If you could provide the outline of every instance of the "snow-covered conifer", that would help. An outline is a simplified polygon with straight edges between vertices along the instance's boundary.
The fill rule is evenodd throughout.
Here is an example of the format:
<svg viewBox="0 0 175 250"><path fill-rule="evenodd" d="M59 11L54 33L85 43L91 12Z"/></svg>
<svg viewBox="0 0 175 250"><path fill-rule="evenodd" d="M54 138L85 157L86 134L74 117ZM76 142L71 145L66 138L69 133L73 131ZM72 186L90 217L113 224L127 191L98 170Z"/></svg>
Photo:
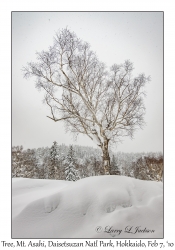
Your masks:
<svg viewBox="0 0 175 250"><path fill-rule="evenodd" d="M120 171L115 157L113 154L112 157L110 168L110 174L113 175L120 175Z"/></svg>
<svg viewBox="0 0 175 250"><path fill-rule="evenodd" d="M50 179L58 179L59 172L58 169L58 146L56 141L54 141L52 146L50 150L50 159L49 163L50 162L49 166L48 177Z"/></svg>
<svg viewBox="0 0 175 250"><path fill-rule="evenodd" d="M79 179L78 170L76 168L76 160L75 153L73 149L73 148L72 144L69 148L69 150L64 162L65 164L65 170L66 180L71 181L75 181Z"/></svg>

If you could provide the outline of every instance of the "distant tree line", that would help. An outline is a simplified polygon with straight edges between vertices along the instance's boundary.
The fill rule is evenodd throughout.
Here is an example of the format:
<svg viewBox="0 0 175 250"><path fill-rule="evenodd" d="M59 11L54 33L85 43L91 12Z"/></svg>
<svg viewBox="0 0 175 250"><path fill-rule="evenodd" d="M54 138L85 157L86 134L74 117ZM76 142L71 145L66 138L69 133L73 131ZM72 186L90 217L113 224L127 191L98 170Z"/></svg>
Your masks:
<svg viewBox="0 0 175 250"><path fill-rule="evenodd" d="M34 178L39 179L52 179L74 181L91 176L96 176L105 174L100 150L90 147L86 147L74 145L75 146L58 145L57 142L53 142L52 148L46 147L47 148L30 149L24 150L22 146L12 146L12 177ZM122 175L144 180L162 181L163 177L163 157L162 153L120 153L122 152L114 153L110 152L111 163L110 164L110 175Z"/></svg>

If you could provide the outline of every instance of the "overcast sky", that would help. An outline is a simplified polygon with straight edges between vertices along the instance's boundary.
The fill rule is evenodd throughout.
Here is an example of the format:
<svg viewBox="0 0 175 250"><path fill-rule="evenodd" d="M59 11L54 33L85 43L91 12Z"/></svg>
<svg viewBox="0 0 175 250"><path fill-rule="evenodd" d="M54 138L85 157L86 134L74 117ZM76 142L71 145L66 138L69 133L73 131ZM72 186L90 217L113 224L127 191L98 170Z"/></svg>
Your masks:
<svg viewBox="0 0 175 250"><path fill-rule="evenodd" d="M31 61L35 61L36 57L35 53L47 48L53 44L53 37L58 30L67 27L76 33L79 38L90 43L92 50L96 52L98 58L109 66L115 63L119 64L128 59L134 63L134 75L144 72L147 76L151 75L151 81L146 87L147 96L145 100L146 110L146 114L145 119L146 125L143 130L137 131L133 140L125 138L122 143L113 148L116 151L129 152L150 152L163 151L163 12L13 12L12 17L12 146L23 145L25 149L51 146L54 141L67 144L77 144L85 146L97 146L86 136L80 136L77 141L73 141L72 135L65 133L63 123L56 123L46 117L50 111L48 107L42 104L43 92L40 93L35 87L33 77L29 80L25 80L22 75L21 68Z"/></svg>

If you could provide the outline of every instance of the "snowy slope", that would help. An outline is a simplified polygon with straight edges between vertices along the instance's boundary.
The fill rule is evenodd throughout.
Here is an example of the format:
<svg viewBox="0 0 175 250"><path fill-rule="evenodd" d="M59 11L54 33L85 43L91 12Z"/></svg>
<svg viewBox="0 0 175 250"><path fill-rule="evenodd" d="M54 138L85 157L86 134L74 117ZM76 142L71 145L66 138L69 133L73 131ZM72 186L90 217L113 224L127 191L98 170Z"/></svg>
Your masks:
<svg viewBox="0 0 175 250"><path fill-rule="evenodd" d="M42 180L18 178L12 180L12 237L15 238L163 238L163 184L158 182L138 180L123 176L99 176L82 179L76 182L53 180Z"/></svg>

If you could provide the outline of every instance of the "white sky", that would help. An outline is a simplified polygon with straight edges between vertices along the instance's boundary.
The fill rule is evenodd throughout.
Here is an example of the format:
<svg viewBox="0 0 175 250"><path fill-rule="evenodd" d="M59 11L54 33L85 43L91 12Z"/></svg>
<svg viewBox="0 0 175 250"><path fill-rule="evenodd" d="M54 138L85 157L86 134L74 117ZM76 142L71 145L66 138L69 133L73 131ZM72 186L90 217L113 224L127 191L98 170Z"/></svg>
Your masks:
<svg viewBox="0 0 175 250"><path fill-rule="evenodd" d="M134 140L125 138L122 144L117 145L114 149L115 151L132 152L138 152L163 151L163 12L13 12L12 17L12 145L22 145L26 148L33 148L49 146L56 140L59 144L63 143L68 144L75 143L81 145L96 146L87 136L80 136L76 142L73 139L72 135L65 133L63 122L55 123L46 117L50 112L49 108L42 104L43 94L38 92L34 84L34 77L27 81L23 78L21 68L31 61L35 61L35 52L48 48L53 42L53 36L57 30L67 27L76 33L78 37L90 43L92 50L94 50L101 61L105 62L108 67L115 63L122 63L127 59L131 60L134 64L134 75L144 72L147 76L150 75L152 80L146 87L147 95L145 100L146 110L145 120L147 125L141 130L136 132Z"/></svg>

